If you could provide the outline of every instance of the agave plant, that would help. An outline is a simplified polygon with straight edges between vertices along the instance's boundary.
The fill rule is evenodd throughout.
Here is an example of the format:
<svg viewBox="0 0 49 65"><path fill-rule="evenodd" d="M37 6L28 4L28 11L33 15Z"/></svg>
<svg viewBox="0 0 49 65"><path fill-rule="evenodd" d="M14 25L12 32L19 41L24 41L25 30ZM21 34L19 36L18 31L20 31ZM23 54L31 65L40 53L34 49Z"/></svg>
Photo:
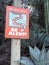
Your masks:
<svg viewBox="0 0 49 65"><path fill-rule="evenodd" d="M19 62L25 65L49 65L49 51L46 52L45 48L44 44L43 47L41 51L35 46L33 49L30 45L29 47L30 57L32 58L22 57L21 57Z"/></svg>

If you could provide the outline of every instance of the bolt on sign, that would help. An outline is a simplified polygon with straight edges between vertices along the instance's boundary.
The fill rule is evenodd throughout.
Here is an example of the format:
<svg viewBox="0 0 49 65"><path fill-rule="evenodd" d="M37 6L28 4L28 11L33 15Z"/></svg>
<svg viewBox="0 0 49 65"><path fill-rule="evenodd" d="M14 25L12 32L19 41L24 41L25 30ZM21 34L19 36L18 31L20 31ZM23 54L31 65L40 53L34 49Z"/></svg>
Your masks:
<svg viewBox="0 0 49 65"><path fill-rule="evenodd" d="M29 10L24 8L18 8L14 6L7 6L6 9L6 19L5 32L5 38L14 38L27 39L29 38Z"/></svg>

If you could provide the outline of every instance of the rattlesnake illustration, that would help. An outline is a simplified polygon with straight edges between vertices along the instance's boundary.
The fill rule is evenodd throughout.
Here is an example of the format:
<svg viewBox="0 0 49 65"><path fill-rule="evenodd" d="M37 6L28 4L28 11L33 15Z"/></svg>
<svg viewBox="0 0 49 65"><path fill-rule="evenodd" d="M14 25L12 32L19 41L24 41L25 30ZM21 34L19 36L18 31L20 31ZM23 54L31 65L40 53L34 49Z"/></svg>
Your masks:
<svg viewBox="0 0 49 65"><path fill-rule="evenodd" d="M19 20L20 22L22 18L21 14L19 17L18 17L13 18L12 22L13 20L13 25L21 28L25 28L25 24L21 23L23 22L19 23Z"/></svg>

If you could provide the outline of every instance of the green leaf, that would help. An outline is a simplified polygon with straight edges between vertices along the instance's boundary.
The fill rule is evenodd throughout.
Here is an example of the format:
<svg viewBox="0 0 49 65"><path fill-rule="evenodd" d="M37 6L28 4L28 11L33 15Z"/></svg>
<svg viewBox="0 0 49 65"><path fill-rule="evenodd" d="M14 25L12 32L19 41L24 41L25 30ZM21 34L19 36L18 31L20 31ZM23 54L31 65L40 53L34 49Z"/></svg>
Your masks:
<svg viewBox="0 0 49 65"><path fill-rule="evenodd" d="M39 65L45 65L47 61L46 53L45 46L43 44L43 48L42 48L39 60Z"/></svg>
<svg viewBox="0 0 49 65"><path fill-rule="evenodd" d="M33 48L29 46L30 57L31 55L32 59L34 57L37 61L39 59L40 51L36 46L33 50Z"/></svg>
<svg viewBox="0 0 49 65"><path fill-rule="evenodd" d="M22 58L18 61L21 63L25 65L34 65L34 64L29 58L25 57L20 57Z"/></svg>
<svg viewBox="0 0 49 65"><path fill-rule="evenodd" d="M47 65L49 65L49 51L48 49L47 56Z"/></svg>
<svg viewBox="0 0 49 65"><path fill-rule="evenodd" d="M36 65L38 65L39 57L40 55L40 51L36 46L33 50L33 48L29 46L29 50L31 58L34 62Z"/></svg>

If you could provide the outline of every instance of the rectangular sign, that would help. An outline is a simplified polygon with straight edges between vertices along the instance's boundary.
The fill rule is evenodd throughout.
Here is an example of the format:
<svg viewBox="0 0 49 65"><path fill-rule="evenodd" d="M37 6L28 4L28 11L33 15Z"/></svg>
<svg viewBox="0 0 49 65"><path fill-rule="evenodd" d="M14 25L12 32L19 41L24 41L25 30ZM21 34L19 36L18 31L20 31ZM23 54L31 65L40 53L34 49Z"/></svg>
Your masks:
<svg viewBox="0 0 49 65"><path fill-rule="evenodd" d="M24 8L19 8L12 6L7 6L6 9L6 18L5 31L5 38L14 38L27 39L29 38L29 10Z"/></svg>

